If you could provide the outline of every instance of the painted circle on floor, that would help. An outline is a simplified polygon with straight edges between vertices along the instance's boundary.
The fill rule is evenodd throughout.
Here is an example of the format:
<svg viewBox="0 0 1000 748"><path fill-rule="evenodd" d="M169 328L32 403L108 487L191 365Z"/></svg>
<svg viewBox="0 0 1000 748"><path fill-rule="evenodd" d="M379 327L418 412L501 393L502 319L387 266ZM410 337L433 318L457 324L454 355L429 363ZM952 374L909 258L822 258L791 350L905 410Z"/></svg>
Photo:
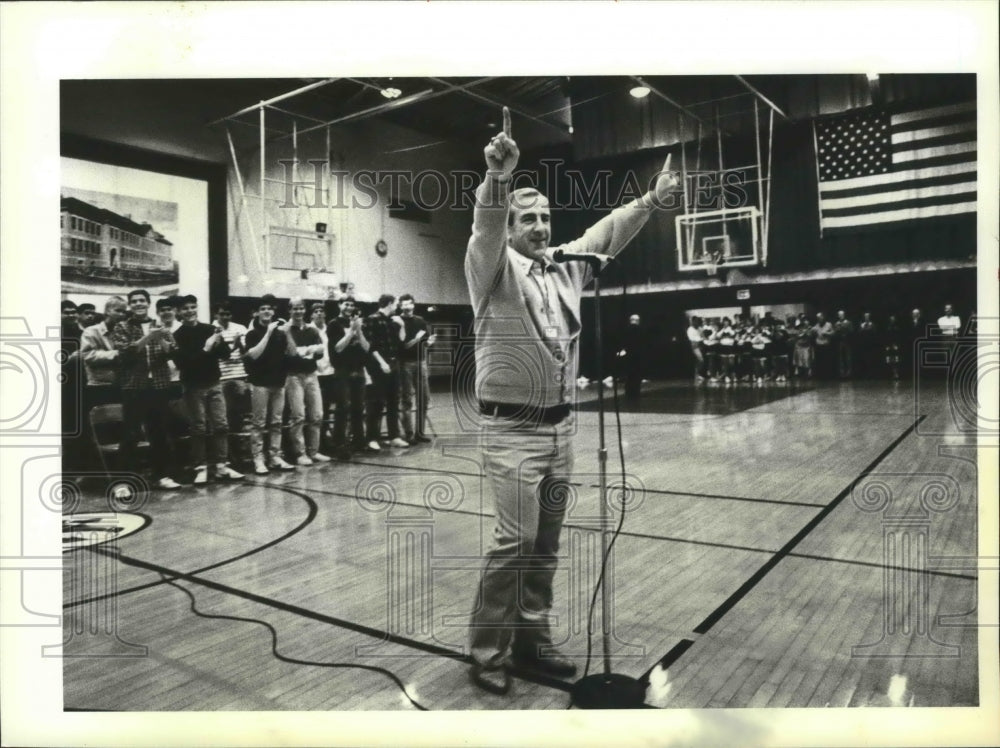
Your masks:
<svg viewBox="0 0 1000 748"><path fill-rule="evenodd" d="M124 512L91 512L64 515L62 519L62 542L63 552L71 551L90 546L99 545L137 533L150 524L150 518L139 514Z"/></svg>

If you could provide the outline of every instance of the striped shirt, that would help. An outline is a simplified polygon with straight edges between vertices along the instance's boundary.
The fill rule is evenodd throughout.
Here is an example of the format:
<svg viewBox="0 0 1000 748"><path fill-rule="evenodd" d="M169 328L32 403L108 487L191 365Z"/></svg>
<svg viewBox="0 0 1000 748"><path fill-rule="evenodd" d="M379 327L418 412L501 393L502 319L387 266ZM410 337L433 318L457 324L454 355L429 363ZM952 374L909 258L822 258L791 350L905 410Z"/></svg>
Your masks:
<svg viewBox="0 0 1000 748"><path fill-rule="evenodd" d="M230 349L230 357L219 362L221 374L220 381L245 379L247 375L242 358L245 349L244 340L248 328L238 323L231 322L225 328L216 320L214 324L222 329L222 337Z"/></svg>

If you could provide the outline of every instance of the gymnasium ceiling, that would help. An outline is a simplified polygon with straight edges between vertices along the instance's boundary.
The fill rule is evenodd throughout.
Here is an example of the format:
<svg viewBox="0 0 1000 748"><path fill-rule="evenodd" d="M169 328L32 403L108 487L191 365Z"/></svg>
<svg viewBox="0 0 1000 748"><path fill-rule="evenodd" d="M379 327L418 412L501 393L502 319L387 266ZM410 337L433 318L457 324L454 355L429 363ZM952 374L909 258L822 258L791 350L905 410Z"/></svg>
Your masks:
<svg viewBox="0 0 1000 748"><path fill-rule="evenodd" d="M652 93L642 100L627 94L640 78L622 76L556 77L259 79L110 80L63 81L61 93L61 120L63 132L183 153L184 149L226 160L224 128L228 126L239 148L253 148L259 137L258 103L267 101L267 137L289 137L294 125L300 133L311 127L358 125L381 119L412 131L412 148L429 147L442 142L477 143L499 127L501 106L512 110L516 137L523 150L570 143L582 158L613 154L618 142L624 147L635 138L596 136L586 129L642 128L655 134L640 141L643 147L667 144L720 130L726 135L753 132L756 110L762 119L774 110L776 120L798 120L906 98L933 99L954 93L957 86L975 96L975 78L968 75L883 75L874 87L864 74L764 75L640 76ZM401 92L396 99L386 99L382 92L393 87Z"/></svg>

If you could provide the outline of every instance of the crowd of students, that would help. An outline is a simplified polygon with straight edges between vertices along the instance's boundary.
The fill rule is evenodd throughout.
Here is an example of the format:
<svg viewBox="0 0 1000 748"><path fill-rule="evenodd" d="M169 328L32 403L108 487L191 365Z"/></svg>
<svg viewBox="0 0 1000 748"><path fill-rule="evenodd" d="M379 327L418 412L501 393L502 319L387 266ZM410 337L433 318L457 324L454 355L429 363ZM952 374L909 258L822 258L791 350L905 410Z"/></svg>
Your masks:
<svg viewBox="0 0 1000 748"><path fill-rule="evenodd" d="M122 405L118 469L140 473L139 446L146 441L152 484L162 490L244 478L230 459L231 450L244 451L241 468L260 475L349 458L354 452L378 452L385 448L404 449L430 440L425 433L429 388L424 349L435 341L425 320L416 315L413 295L382 295L375 312L363 318L353 297L310 303L297 297L290 300L286 311L273 295L260 297L245 325L233 320L233 308L227 301L214 306L212 323L201 321L198 298L190 295L157 299L154 316L149 316L151 296L144 288L108 298L101 316L92 305L62 301L64 363L63 420L81 425L64 440L64 471L90 472L99 453L95 431L89 427L92 409L115 403ZM180 456L180 441L186 444L185 457Z"/></svg>
<svg viewBox="0 0 1000 748"><path fill-rule="evenodd" d="M903 372L912 372L915 347L920 340L954 341L963 333L961 320L947 303L936 324L926 321L920 309L913 309L909 319L901 324L894 314L877 323L867 311L855 322L841 309L832 321L819 311L812 320L804 313L781 320L767 313L762 317L713 318L704 320L697 316L691 316L687 333L694 359L694 378L697 383L746 384L783 383L796 379L900 379Z"/></svg>

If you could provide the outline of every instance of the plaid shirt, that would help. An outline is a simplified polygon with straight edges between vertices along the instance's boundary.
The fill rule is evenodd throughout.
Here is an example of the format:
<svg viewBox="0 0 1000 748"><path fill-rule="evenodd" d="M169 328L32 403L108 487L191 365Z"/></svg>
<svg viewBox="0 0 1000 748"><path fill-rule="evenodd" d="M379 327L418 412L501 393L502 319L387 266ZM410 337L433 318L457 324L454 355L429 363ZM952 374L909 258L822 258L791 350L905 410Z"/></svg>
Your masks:
<svg viewBox="0 0 1000 748"><path fill-rule="evenodd" d="M123 390L154 389L165 389L171 386L171 375L168 360L172 354L173 346L169 347L161 340L149 342L137 351L126 351L127 347L144 337L143 324L151 323L152 319L138 321L131 318L115 325L111 333L111 340L117 350L122 351L121 358L122 364L121 385Z"/></svg>

